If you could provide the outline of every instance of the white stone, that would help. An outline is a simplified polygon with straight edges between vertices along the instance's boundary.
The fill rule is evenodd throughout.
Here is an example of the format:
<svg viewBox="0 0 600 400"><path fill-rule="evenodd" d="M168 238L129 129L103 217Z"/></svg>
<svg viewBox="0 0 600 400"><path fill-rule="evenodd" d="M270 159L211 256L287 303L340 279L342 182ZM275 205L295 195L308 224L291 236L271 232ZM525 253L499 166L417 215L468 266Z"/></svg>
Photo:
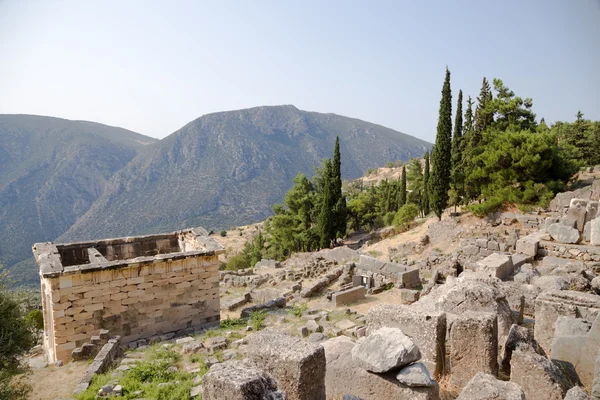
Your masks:
<svg viewBox="0 0 600 400"><path fill-rule="evenodd" d="M382 373L397 369L419 360L421 357L420 351L413 341L398 328L383 327L372 333L352 349L352 357L354 361L358 366L371 372Z"/></svg>
<svg viewBox="0 0 600 400"><path fill-rule="evenodd" d="M431 377L431 376L424 364L420 363L414 363L400 370L396 377L397 380L402 384L413 387L429 387L434 386L435 382Z"/></svg>

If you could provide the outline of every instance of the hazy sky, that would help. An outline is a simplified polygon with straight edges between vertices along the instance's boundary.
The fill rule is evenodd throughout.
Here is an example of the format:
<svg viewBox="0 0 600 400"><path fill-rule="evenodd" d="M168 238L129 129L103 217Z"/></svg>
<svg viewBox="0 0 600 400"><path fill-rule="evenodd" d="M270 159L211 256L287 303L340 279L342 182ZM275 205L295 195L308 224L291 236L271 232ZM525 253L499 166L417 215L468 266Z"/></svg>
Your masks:
<svg viewBox="0 0 600 400"><path fill-rule="evenodd" d="M106 1L0 0L0 113L25 113L95 121L124 128L155 137L164 137L205 113L264 105L293 104L303 110L335 113L374 122L433 142L446 64L452 72L453 112L459 87L466 95L477 96L483 76L501 78L517 95L533 98L535 113L548 121L573 120L577 110L582 110L587 118L600 120L600 0L420 1L286 1L136 1L132 0Z"/></svg>

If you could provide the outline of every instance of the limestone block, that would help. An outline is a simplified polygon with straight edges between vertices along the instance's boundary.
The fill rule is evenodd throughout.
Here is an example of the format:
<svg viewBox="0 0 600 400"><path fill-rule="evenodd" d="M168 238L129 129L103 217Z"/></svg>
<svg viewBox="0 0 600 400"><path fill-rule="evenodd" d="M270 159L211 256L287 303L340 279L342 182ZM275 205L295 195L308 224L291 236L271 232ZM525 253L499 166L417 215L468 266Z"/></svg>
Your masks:
<svg viewBox="0 0 600 400"><path fill-rule="evenodd" d="M564 399L565 400L590 400L590 398L587 394L581 387L577 386L575 386L567 391L567 393Z"/></svg>
<svg viewBox="0 0 600 400"><path fill-rule="evenodd" d="M567 213L567 217L576 221L575 228L582 232L586 221L586 217L587 211L586 211L589 201L584 199L572 199L570 203L569 209Z"/></svg>
<svg viewBox="0 0 600 400"><path fill-rule="evenodd" d="M586 216L585 221L586 223L600 216L600 202L598 201L589 201L586 207Z"/></svg>
<svg viewBox="0 0 600 400"><path fill-rule="evenodd" d="M220 400L224 399L237 400L257 400L270 398L271 395L278 390L275 381L272 376L265 372L260 370L247 361L231 360L213 365L203 378L203 391L202 398L206 400Z"/></svg>
<svg viewBox="0 0 600 400"><path fill-rule="evenodd" d="M450 382L453 387L460 390L479 372L490 374L496 376L498 372L498 327L496 314L483 312L472 312L468 311L459 315L451 321L449 338L450 354L449 360L450 370Z"/></svg>
<svg viewBox="0 0 600 400"><path fill-rule="evenodd" d="M533 257L537 256L538 246L540 240L538 235L530 235L519 239L516 244L516 252L524 254Z"/></svg>
<svg viewBox="0 0 600 400"><path fill-rule="evenodd" d="M334 293L331 299L333 306L339 306L349 304L365 298L365 288L362 286L357 286L350 289Z"/></svg>
<svg viewBox="0 0 600 400"><path fill-rule="evenodd" d="M556 242L561 243L573 244L578 243L581 239L581 235L578 229L570 227L560 223L556 223L551 225L547 230L550 235Z"/></svg>
<svg viewBox="0 0 600 400"><path fill-rule="evenodd" d="M325 354L322 346L302 340L298 338L274 332L263 331L250 336L248 340L248 357L262 369L273 375L277 382L279 389L286 393L288 400L325 400Z"/></svg>
<svg viewBox="0 0 600 400"><path fill-rule="evenodd" d="M464 388L456 400L525 400L526 398L522 389L515 383L500 381L490 374L478 373Z"/></svg>
<svg viewBox="0 0 600 400"><path fill-rule="evenodd" d="M502 353L500 361L500 371L506 375L510 375L510 363L513 351L522 343L528 344L538 352L539 352L538 346L534 339L533 335L530 330L525 327L516 324L511 326L508 336L502 348Z"/></svg>
<svg viewBox="0 0 600 400"><path fill-rule="evenodd" d="M600 217L596 218L590 222L590 243L595 246L600 246Z"/></svg>
<svg viewBox="0 0 600 400"><path fill-rule="evenodd" d="M396 378L397 372L392 372L385 374L371 373L353 363L351 354L353 349L357 344L351 339L345 336L341 336L322 342L327 362L326 369L325 384L328 399L340 399L346 394L351 393L359 398L370 399L400 399L423 400L440 400L438 383L434 381L431 387L413 387L401 384Z"/></svg>
<svg viewBox="0 0 600 400"><path fill-rule="evenodd" d="M411 338L420 351L422 356L421 361L436 378L444 372L444 367L446 332L446 314L442 311L425 310L415 306L418 302L410 306L386 304L372 308L366 315L366 319L367 335L382 327L393 327L400 328L404 334Z"/></svg>
<svg viewBox="0 0 600 400"><path fill-rule="evenodd" d="M595 369L593 382L593 386L591 391L592 397L593 400L600 400L600 350L599 348L595 359Z"/></svg>
<svg viewBox="0 0 600 400"><path fill-rule="evenodd" d="M563 400L566 393L572 386L563 373L560 368L551 361L535 352L530 346L522 344L512 353L510 382L518 384L522 389L526 396L527 400Z"/></svg>
<svg viewBox="0 0 600 400"><path fill-rule="evenodd" d="M379 373L384 373L401 368L419 360L421 356L419 349L410 338L397 328L383 327L373 332L352 349L352 356L354 364L369 371Z"/></svg>
<svg viewBox="0 0 600 400"><path fill-rule="evenodd" d="M495 253L488 256L478 263L480 268L479 268L478 272L482 272L491 277L495 277L501 279L505 279L513 275L514 269L511 256L497 253Z"/></svg>
<svg viewBox="0 0 600 400"><path fill-rule="evenodd" d="M396 376L396 378L401 384L412 387L432 387L436 385L436 382L432 379L430 374L424 364L417 362L401 369Z"/></svg>

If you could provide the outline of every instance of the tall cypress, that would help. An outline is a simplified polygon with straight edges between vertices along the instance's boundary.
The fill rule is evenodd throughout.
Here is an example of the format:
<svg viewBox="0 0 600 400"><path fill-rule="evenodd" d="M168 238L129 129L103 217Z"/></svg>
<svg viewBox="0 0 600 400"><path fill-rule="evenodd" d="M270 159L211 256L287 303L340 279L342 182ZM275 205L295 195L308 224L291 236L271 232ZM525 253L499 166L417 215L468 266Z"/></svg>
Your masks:
<svg viewBox="0 0 600 400"><path fill-rule="evenodd" d="M464 199L464 204L468 204L468 202L477 196L473 187L469 182L468 178L473 166L473 162L474 146L475 146L473 137L474 133L473 118L473 101L469 95L467 102L467 107L465 113L465 117L463 131L463 169Z"/></svg>
<svg viewBox="0 0 600 400"><path fill-rule="evenodd" d="M328 248L331 246L331 242L335 239L335 229L334 200L333 167L330 159L325 159L323 165L323 172L322 181L323 188L321 204L321 208L317 218L317 224L321 248Z"/></svg>
<svg viewBox="0 0 600 400"><path fill-rule="evenodd" d="M334 225L335 233L341 237L346 236L347 218L346 200L342 194L341 162L341 157L339 141L339 136L336 136L332 169L332 176L333 180L332 183L334 211L335 216L334 217L335 223Z"/></svg>
<svg viewBox="0 0 600 400"><path fill-rule="evenodd" d="M430 166L430 160L429 153L427 150L424 156L425 160L423 179L423 184L422 207L422 211L424 216L428 215L430 211L429 198L429 188Z"/></svg>
<svg viewBox="0 0 600 400"><path fill-rule="evenodd" d="M459 90L457 105L457 109L455 119L451 153L452 168L451 172L452 184L455 194L455 198L454 205L460 204L461 200L464 195L464 179L463 156L464 145L463 128L462 103L462 96L463 98L462 90Z"/></svg>
<svg viewBox="0 0 600 400"><path fill-rule="evenodd" d="M407 194L406 170L406 168L405 164L402 168L402 174L400 188L398 196L398 209L406 204Z"/></svg>
<svg viewBox="0 0 600 400"><path fill-rule="evenodd" d="M484 76L479 96L477 99L478 103L476 108L473 134L471 140L471 144L472 148L476 148L482 139L484 131L490 126L493 121L493 113L490 109L489 104L492 100L492 92L489 83Z"/></svg>
<svg viewBox="0 0 600 400"><path fill-rule="evenodd" d="M452 99L450 81L450 71L446 67L446 75L442 90L442 97L440 103L435 149L433 153L431 162L432 166L430 181L430 205L440 221L443 211L448 203L451 175L451 156L452 134Z"/></svg>

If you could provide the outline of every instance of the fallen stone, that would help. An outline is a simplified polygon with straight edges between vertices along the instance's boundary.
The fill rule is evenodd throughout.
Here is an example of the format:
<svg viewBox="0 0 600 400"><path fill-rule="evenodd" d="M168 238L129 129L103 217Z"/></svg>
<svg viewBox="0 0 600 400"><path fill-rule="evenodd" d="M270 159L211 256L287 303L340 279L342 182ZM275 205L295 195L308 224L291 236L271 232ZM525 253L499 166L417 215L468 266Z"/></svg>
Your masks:
<svg viewBox="0 0 600 400"><path fill-rule="evenodd" d="M578 229L567 226L561 223L555 223L548 227L547 231L550 235L556 242L570 244L574 244L578 243L581 239L581 235Z"/></svg>
<svg viewBox="0 0 600 400"><path fill-rule="evenodd" d="M526 396L527 400L562 400L568 389L572 386L558 366L546 358L536 353L530 346L522 344L518 346L512 354L510 381L519 385L522 389Z"/></svg>
<svg viewBox="0 0 600 400"><path fill-rule="evenodd" d="M439 400L439 387L436 381L431 387L411 387L400 383L396 378L397 372L390 372L386 374L377 374L369 372L355 364L352 359L352 350L358 344L344 335L322 342L327 362L325 380L328 399L340 399L344 394L351 393L355 396L368 400L385 399Z"/></svg>
<svg viewBox="0 0 600 400"><path fill-rule="evenodd" d="M318 343L324 341L328 339L328 336L322 333L317 333L319 332L315 333L310 334L310 335L307 340L310 342L314 343Z"/></svg>
<svg viewBox="0 0 600 400"><path fill-rule="evenodd" d="M497 253L495 253L488 256L479 262L479 267L478 271L490 277L494 277L502 280L507 278L513 275L514 269L511 256Z"/></svg>
<svg viewBox="0 0 600 400"><path fill-rule="evenodd" d="M323 332L323 327L313 320L309 320L305 325L309 332L313 333L316 332Z"/></svg>
<svg viewBox="0 0 600 400"><path fill-rule="evenodd" d="M306 326L302 326L298 328L298 333L303 337L308 337L310 333L308 328Z"/></svg>
<svg viewBox="0 0 600 400"><path fill-rule="evenodd" d="M462 390L456 400L527 400L523 391L516 383L500 381L490 374L479 373L474 376Z"/></svg>
<svg viewBox="0 0 600 400"><path fill-rule="evenodd" d="M369 371L379 373L383 373L398 369L419 360L421 356L419 349L410 338L397 328L390 328L384 327L373 332L368 336L352 350L352 357L355 364Z"/></svg>
<svg viewBox="0 0 600 400"><path fill-rule="evenodd" d="M420 363L414 363L400 370L396 376L396 378L401 384L406 385L412 387L433 387L436 383L431 377L431 376L424 364Z"/></svg>
<svg viewBox="0 0 600 400"><path fill-rule="evenodd" d="M325 400L325 354L322 346L287 335L275 332L262 331L248 337L248 347L247 352L249 359L274 377L280 390L286 393L288 400Z"/></svg>
<svg viewBox="0 0 600 400"><path fill-rule="evenodd" d="M341 330L345 330L350 329L356 327L356 323L353 322L348 319L343 319L345 320L338 321L335 325L335 327Z"/></svg>
<svg viewBox="0 0 600 400"><path fill-rule="evenodd" d="M176 344L184 344L195 341L194 340L194 338L190 337L186 337L182 338L176 339Z"/></svg>
<svg viewBox="0 0 600 400"><path fill-rule="evenodd" d="M600 246L600 217L596 217L595 219L590 222L590 241L591 245L598 246Z"/></svg>
<svg viewBox="0 0 600 400"><path fill-rule="evenodd" d="M506 376L510 376L510 363L513 351L522 343L528 344L539 353L539 349L530 330L525 327L516 324L511 326L509 333L503 347L502 354L500 361L500 371L504 373Z"/></svg>
<svg viewBox="0 0 600 400"><path fill-rule="evenodd" d="M561 276L548 275L544 276L538 277L533 280L533 285L538 286L542 291L557 290L569 290L569 283L566 279Z"/></svg>
<svg viewBox="0 0 600 400"><path fill-rule="evenodd" d="M277 386L275 381L272 376L258 369L249 362L234 360L215 365L207 372L203 379L203 391L202 396L203 400L220 400L224 399L239 400L257 400L265 398L271 393L277 391Z"/></svg>
<svg viewBox="0 0 600 400"><path fill-rule="evenodd" d="M590 400L590 396L580 387L579 386L575 386L567 391L567 393L564 399L565 400Z"/></svg>
<svg viewBox="0 0 600 400"><path fill-rule="evenodd" d="M187 342L182 348L182 352L185 354L194 354L201 350L204 346L203 345L200 341L193 341L191 342Z"/></svg>
<svg viewBox="0 0 600 400"><path fill-rule="evenodd" d="M450 326L449 346L450 350L449 360L450 370L450 384L459 391L479 372L487 373L496 376L498 372L498 334L497 315L492 313L467 311L455 317Z"/></svg>

